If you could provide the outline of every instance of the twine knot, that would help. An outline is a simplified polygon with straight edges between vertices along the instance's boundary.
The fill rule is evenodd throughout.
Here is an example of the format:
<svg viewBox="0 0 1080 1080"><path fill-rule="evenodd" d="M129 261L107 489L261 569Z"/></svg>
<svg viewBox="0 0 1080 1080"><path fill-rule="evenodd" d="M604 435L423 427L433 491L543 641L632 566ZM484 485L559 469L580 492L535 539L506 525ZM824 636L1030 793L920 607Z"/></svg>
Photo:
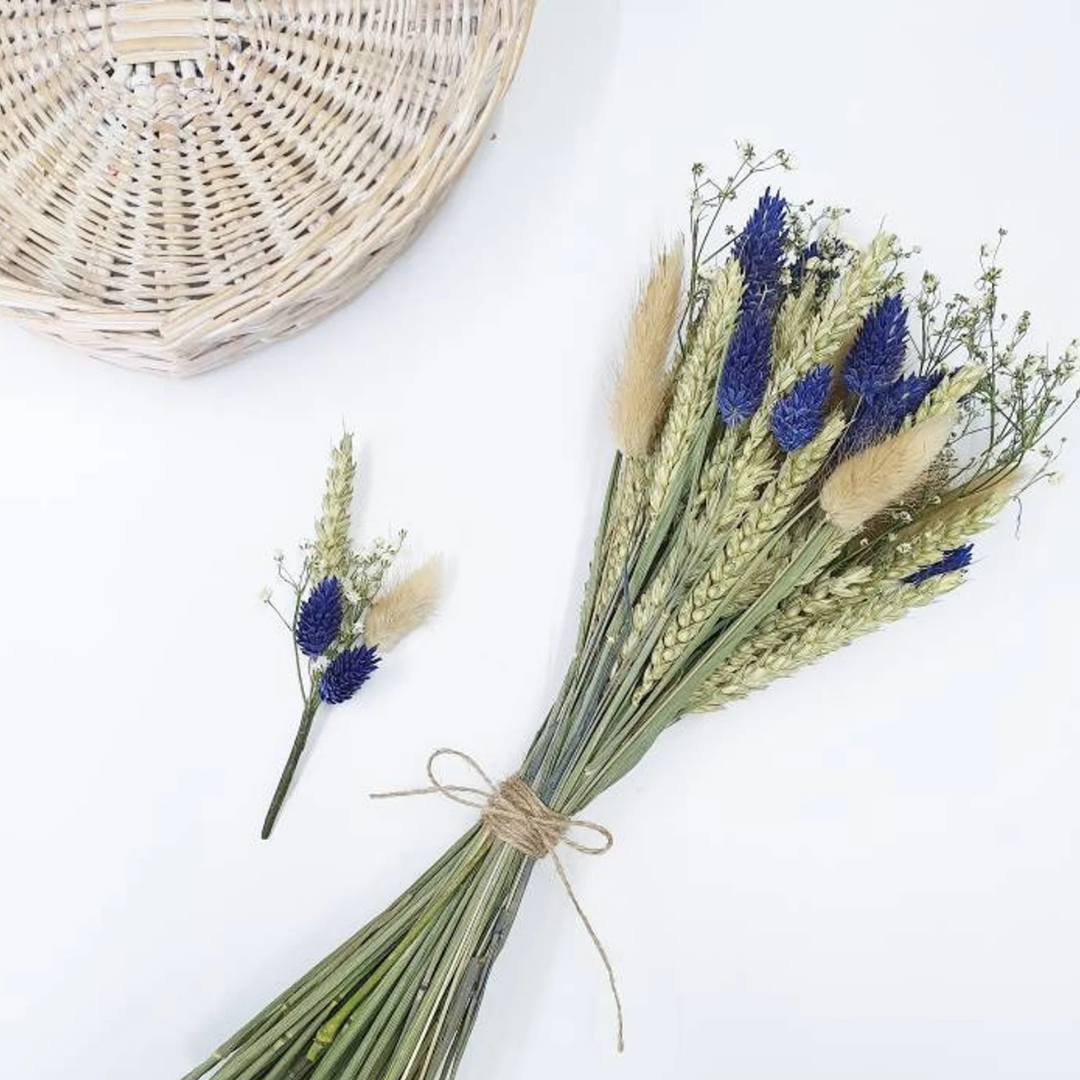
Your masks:
<svg viewBox="0 0 1080 1080"><path fill-rule="evenodd" d="M550 859L582 924L589 935L606 970L616 1010L618 1051L624 1048L624 1026L622 1005L612 965L606 951L576 896L557 851L558 845L563 844L583 854L602 855L614 845L614 837L609 830L595 822L566 816L546 805L532 787L517 773L497 785L473 757L461 751L443 748L432 753L427 762L428 787L378 793L371 796L378 799L440 794L454 802L479 810L482 824L493 837L532 860ZM466 764L486 785L486 789L443 783L435 773L435 764L442 757L454 757ZM568 834L575 829L591 832L600 838L591 845Z"/></svg>
<svg viewBox="0 0 1080 1080"><path fill-rule="evenodd" d="M602 854L612 846L614 839L609 831L595 823L567 817L553 810L542 801L532 787L515 774L493 789L480 816L488 829L496 838L535 860L548 857L561 842L585 854ZM585 845L565 835L570 827L578 827L592 830L601 836L603 842L598 846Z"/></svg>

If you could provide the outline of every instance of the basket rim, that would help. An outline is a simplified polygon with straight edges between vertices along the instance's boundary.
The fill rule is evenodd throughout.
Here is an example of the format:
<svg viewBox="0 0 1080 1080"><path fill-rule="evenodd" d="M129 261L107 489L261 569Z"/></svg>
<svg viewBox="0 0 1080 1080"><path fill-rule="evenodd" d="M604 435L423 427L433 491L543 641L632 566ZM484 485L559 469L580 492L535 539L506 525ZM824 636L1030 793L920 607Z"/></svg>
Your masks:
<svg viewBox="0 0 1080 1080"><path fill-rule="evenodd" d="M76 347L111 362L184 374L215 366L222 361L200 364L183 347L199 339L211 346L213 335L199 335L221 311L248 306L262 307L274 299L273 282L296 271L308 258L332 246L336 257L327 261L323 284L346 282L370 251L362 234L370 231L375 216L363 209L388 205L385 198L402 176L417 176L425 167L439 175L433 184L418 186L418 196L401 207L399 220L389 231L377 235L374 251L391 253L372 273L357 274L354 286L327 303L317 303L319 317L348 302L416 237L467 166L515 76L528 39L537 0L495 0L479 27L472 55L478 58L485 54L484 43L493 35L496 10L509 6L516 14L512 33L507 33L497 73L481 109L455 135L452 146L443 154L428 154L428 143L442 128L434 117L423 139L396 160L396 167L380 176L364 201L320 223L280 260L201 299L190 300L166 311L140 311L55 291L12 275L0 264L0 317L76 344L62 331L65 325L86 339ZM453 116L471 82L483 65L473 64L455 81L438 115ZM303 308L315 290L310 286L289 293L282 308ZM237 337L249 328L242 314L230 325L228 337ZM289 336L288 330L252 342L250 347ZM150 364L142 364L134 352L142 351Z"/></svg>

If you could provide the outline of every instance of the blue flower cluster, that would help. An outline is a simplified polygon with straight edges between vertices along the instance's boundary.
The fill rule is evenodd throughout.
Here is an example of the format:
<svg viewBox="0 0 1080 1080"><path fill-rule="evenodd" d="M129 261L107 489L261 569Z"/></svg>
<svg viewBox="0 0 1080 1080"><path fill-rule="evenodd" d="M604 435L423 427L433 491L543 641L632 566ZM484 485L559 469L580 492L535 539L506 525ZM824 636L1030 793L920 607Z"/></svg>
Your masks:
<svg viewBox="0 0 1080 1080"><path fill-rule="evenodd" d="M743 422L755 413L762 401L767 386L773 329L771 305L765 297L759 302L743 309L730 342L717 388L716 405L723 422L730 427Z"/></svg>
<svg viewBox="0 0 1080 1080"><path fill-rule="evenodd" d="M972 560L973 545L969 543L946 552L942 559L935 563L921 569L904 579L905 583L912 584L918 584L937 576L967 568Z"/></svg>
<svg viewBox="0 0 1080 1080"><path fill-rule="evenodd" d="M791 269L791 283L793 291L798 292L802 286L811 261L820 258L822 254L821 245L815 240L807 246L800 252Z"/></svg>
<svg viewBox="0 0 1080 1080"><path fill-rule="evenodd" d="M842 457L858 452L898 431L904 419L916 412L929 392L938 386L944 376L940 371L928 376L914 375L902 376L880 390L860 400L841 441L838 453Z"/></svg>
<svg viewBox="0 0 1080 1080"><path fill-rule="evenodd" d="M846 361L843 376L845 385L852 394L865 397L885 389L899 374L905 355L907 331L907 312L900 295L890 295L880 302L863 323Z"/></svg>
<svg viewBox="0 0 1080 1080"><path fill-rule="evenodd" d="M777 443L782 450L790 453L808 444L821 430L831 389L833 371L831 365L823 364L814 368L806 375L774 406L770 419L770 428Z"/></svg>
<svg viewBox="0 0 1080 1080"><path fill-rule="evenodd" d="M775 294L778 286L787 234L786 218L787 212L787 201L767 188L743 230L733 243L733 254L739 261L743 277L745 294L752 304L767 294Z"/></svg>
<svg viewBox="0 0 1080 1080"><path fill-rule="evenodd" d="M341 629L344 603L343 591L339 579L330 576L317 584L302 605L297 623L296 640L301 651L310 658L322 656L331 648ZM344 650L330 660L319 681L318 691L321 700L329 704L340 704L351 698L370 677L380 660L374 648L362 646Z"/></svg>
<svg viewBox="0 0 1080 1080"><path fill-rule="evenodd" d="M742 271L744 289L739 319L727 351L716 392L716 406L724 425L734 426L747 420L760 406L767 386L772 336L772 322L787 235L787 204L783 198L766 191L732 248Z"/></svg>
<svg viewBox="0 0 1080 1080"><path fill-rule="evenodd" d="M343 617L343 594L340 582L336 577L328 577L317 584L302 605L296 627L296 640L299 647L306 656L313 658L320 656L332 645L340 629Z"/></svg>
<svg viewBox="0 0 1080 1080"><path fill-rule="evenodd" d="M716 389L716 407L724 426L732 427L747 421L762 404L768 384L775 310L788 235L787 204L781 196L766 191L732 248L742 270L744 290L738 321L729 344ZM901 375L906 352L909 314L899 294L883 298L864 320L842 368L842 384L857 400L851 420L835 452L837 457L848 456L894 434L943 378L941 372L930 375ZM789 453L806 445L822 430L832 389L832 369L822 364L808 373L773 407L769 426L780 449ZM816 242L803 250L791 266L793 287L797 287L806 274L808 263L823 253Z"/></svg>
<svg viewBox="0 0 1080 1080"><path fill-rule="evenodd" d="M345 650L334 658L323 673L319 685L319 693L321 700L329 704L338 704L349 700L361 687L373 673L380 661L375 648L366 646Z"/></svg>

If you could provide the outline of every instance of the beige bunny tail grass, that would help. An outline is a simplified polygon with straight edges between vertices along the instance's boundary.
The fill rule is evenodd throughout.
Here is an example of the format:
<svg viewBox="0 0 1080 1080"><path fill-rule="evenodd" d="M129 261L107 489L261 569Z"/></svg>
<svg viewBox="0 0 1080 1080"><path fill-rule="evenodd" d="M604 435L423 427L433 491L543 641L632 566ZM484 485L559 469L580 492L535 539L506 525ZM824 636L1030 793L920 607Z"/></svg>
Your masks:
<svg viewBox="0 0 1080 1080"><path fill-rule="evenodd" d="M414 571L392 586L373 602L367 614L364 629L365 642L384 651L391 649L406 636L425 622L437 607L442 592L443 574L441 557L436 556L429 559Z"/></svg>
<svg viewBox="0 0 1080 1080"><path fill-rule="evenodd" d="M649 453L666 406L669 392L669 377L666 363L682 299L683 254L681 242L676 242L657 256L649 276L642 286L628 329L624 360L614 388L611 407L611 420L617 447L627 456L640 459Z"/></svg>
<svg viewBox="0 0 1080 1080"><path fill-rule="evenodd" d="M957 416L955 409L950 409L857 454L843 461L824 483L820 496L820 504L828 520L844 533L856 533L865 522L901 498L921 477L946 445Z"/></svg>

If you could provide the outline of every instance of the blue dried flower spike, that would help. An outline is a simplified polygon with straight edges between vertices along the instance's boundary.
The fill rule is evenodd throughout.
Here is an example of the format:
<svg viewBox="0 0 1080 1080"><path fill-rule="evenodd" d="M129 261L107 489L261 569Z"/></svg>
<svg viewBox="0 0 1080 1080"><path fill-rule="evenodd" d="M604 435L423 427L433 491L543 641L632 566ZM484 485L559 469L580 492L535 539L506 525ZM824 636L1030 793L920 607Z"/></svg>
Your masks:
<svg viewBox="0 0 1080 1080"><path fill-rule="evenodd" d="M937 562L921 569L904 579L905 583L912 584L919 584L934 577L947 573L962 570L968 567L972 560L973 544L966 544L949 551Z"/></svg>
<svg viewBox="0 0 1080 1080"><path fill-rule="evenodd" d="M742 270L744 288L739 319L727 351L716 390L716 407L724 425L733 426L746 421L760 406L767 387L772 337L772 319L786 239L786 219L787 205L784 199L767 191L758 204L743 231L734 243L733 250Z"/></svg>
<svg viewBox="0 0 1080 1080"><path fill-rule="evenodd" d="M733 253L740 263L744 284L744 309L760 301L763 296L775 293L778 285L787 235L786 221L787 205L785 200L767 189L748 221L743 231L733 243Z"/></svg>
<svg viewBox="0 0 1080 1080"><path fill-rule="evenodd" d="M846 361L843 376L845 385L852 394L865 397L885 389L900 372L906 350L907 312L899 295L891 295L882 300L864 321Z"/></svg>
<svg viewBox="0 0 1080 1080"><path fill-rule="evenodd" d="M373 673L380 661L375 649L366 645L342 652L330 662L323 674L319 686L320 699L329 704L338 704L350 700Z"/></svg>
<svg viewBox="0 0 1080 1080"><path fill-rule="evenodd" d="M783 451L790 453L808 444L822 429L832 382L832 365L823 364L816 367L807 374L774 406L770 420L770 428L777 443Z"/></svg>
<svg viewBox="0 0 1080 1080"><path fill-rule="evenodd" d="M804 283L812 261L821 259L822 253L821 244L817 241L813 241L802 250L795 260L791 268L791 287L793 292L798 292Z"/></svg>
<svg viewBox="0 0 1080 1080"><path fill-rule="evenodd" d="M840 445L839 456L846 456L859 451L895 433L906 418L916 412L924 399L942 381L943 373L937 372L929 376L909 375L897 379L882 390L860 400Z"/></svg>
<svg viewBox="0 0 1080 1080"><path fill-rule="evenodd" d="M301 607L296 630L296 642L305 655L312 658L322 655L333 643L340 629L343 616L343 595L340 581L335 577L330 577L321 581L312 591Z"/></svg>
<svg viewBox="0 0 1080 1080"><path fill-rule="evenodd" d="M763 400L768 380L769 364L773 330L770 307L764 301L744 311L732 336L717 387L716 402L718 412L725 425L730 427L743 422L755 413Z"/></svg>

